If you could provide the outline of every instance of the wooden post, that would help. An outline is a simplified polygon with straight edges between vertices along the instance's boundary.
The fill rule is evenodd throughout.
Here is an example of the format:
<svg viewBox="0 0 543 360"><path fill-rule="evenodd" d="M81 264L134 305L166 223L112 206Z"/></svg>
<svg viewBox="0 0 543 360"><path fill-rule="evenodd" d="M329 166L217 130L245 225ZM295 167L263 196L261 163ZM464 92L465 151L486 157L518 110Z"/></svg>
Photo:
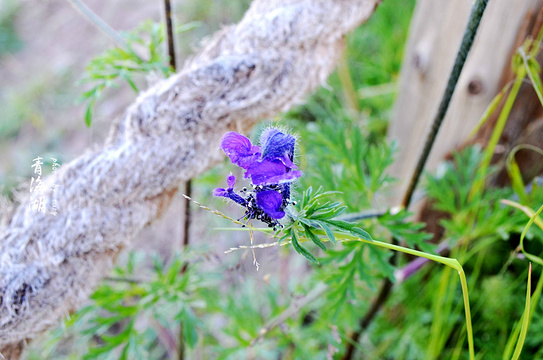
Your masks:
<svg viewBox="0 0 543 360"><path fill-rule="evenodd" d="M415 165L422 148L424 139L441 97L471 9L472 1L428 0L420 0L417 4L412 22L400 80L399 92L394 115L389 128L389 138L396 141L400 150L396 161L390 170L392 175L399 179L399 184L394 190L390 201L392 205L397 204L402 193L406 189L410 174ZM527 14L536 12L543 4L543 0L495 0L490 1L473 46L459 81L448 112L427 163L426 170L433 171L448 153L463 143L467 136L477 124L486 107L501 88L500 81L505 68L509 67L513 47L519 31Z"/></svg>

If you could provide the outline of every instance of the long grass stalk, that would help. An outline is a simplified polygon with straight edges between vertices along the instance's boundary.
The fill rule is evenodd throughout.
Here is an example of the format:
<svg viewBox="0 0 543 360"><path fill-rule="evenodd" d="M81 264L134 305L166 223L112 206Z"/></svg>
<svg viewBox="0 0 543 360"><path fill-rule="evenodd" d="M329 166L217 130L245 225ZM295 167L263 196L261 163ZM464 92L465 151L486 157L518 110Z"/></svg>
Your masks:
<svg viewBox="0 0 543 360"><path fill-rule="evenodd" d="M460 263L455 259L427 253L397 245L375 240L368 240L344 233L334 232L337 241L359 241L370 245L427 259L447 266L457 271L460 279L466 318L466 328L468 339L468 343L470 360L474 360L475 358L473 335L469 297L468 286L464 270ZM289 243L285 241L280 243L279 242L250 246L244 246L227 250L228 253L236 250L258 248L276 246L283 246ZM314 229L313 232L318 235L322 236L326 235L324 231L319 229ZM298 241L302 242L311 241L310 239L300 236ZM227 230L248 231L248 229L230 228Z"/></svg>
<svg viewBox="0 0 543 360"><path fill-rule="evenodd" d="M469 300L468 287L464 270L458 260L437 255L425 253L417 250L406 248L401 246L378 241L374 240L370 241L358 238L357 240L371 245L411 255L428 259L445 265L457 271L460 278L461 283L466 319L466 325L470 360L474 360L475 358L473 335L471 316Z"/></svg>
<svg viewBox="0 0 543 360"><path fill-rule="evenodd" d="M131 51L133 54L141 59L141 58L133 48L126 42L124 38L99 16L93 11L83 2L79 0L68 0L76 10L77 10L83 15L95 26L116 43L120 47Z"/></svg>

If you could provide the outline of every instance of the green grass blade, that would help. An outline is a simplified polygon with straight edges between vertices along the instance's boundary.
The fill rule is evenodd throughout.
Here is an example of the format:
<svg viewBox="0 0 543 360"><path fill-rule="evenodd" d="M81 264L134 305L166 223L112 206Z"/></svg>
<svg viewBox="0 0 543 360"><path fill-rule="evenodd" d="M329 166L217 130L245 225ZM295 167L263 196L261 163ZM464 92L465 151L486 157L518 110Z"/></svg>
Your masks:
<svg viewBox="0 0 543 360"><path fill-rule="evenodd" d="M520 169L515 159L515 155L518 150L521 150L519 145L512 150L508 156L506 163L506 169L508 174L511 181L511 185L514 191L517 195L522 203L527 203L528 197L527 192L526 194L525 186Z"/></svg>
<svg viewBox="0 0 543 360"><path fill-rule="evenodd" d="M507 97L491 136L483 155L483 159L477 173L476 179L469 194L469 199L473 200L474 196L481 194L488 169L503 130L521 86L526 75L526 73L523 67L518 69L517 75L510 92Z"/></svg>
<svg viewBox="0 0 543 360"><path fill-rule="evenodd" d="M511 88L512 82L510 82L495 96L491 102L487 107L484 112L475 128L471 131L467 138L467 140L471 139L480 129L497 109L503 98L506 92Z"/></svg>
<svg viewBox="0 0 543 360"><path fill-rule="evenodd" d="M530 319L530 302L531 280L531 271L532 267L530 262L528 273L528 278L526 300L525 309L524 311L521 330L520 335L515 351L513 355L512 360L518 360L522 350L525 341Z"/></svg>
<svg viewBox="0 0 543 360"><path fill-rule="evenodd" d="M540 101L543 106L543 88L541 80L539 76L540 71L540 67L536 60L532 57L527 56L525 52L524 47L520 47L518 51L522 59L524 64L525 70Z"/></svg>
<svg viewBox="0 0 543 360"><path fill-rule="evenodd" d="M543 210L543 205L535 212L531 209L516 202L508 200L501 200L502 203L519 209L525 213L530 219L524 228L521 234L519 247L522 252L526 257L532 261L537 263L543 266L543 259L540 258L525 251L523 243L527 232L534 222L543 230L543 220L538 216Z"/></svg>

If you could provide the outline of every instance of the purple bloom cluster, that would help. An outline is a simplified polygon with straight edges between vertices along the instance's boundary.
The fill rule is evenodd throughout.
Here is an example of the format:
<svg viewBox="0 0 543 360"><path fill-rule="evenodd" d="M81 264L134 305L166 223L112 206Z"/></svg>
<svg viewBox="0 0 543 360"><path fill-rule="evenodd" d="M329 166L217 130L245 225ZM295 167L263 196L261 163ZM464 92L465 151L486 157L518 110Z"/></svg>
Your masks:
<svg viewBox="0 0 543 360"><path fill-rule="evenodd" d="M302 175L293 162L295 143L295 138L291 135L285 134L274 128L269 128L262 133L260 141L261 147L252 144L248 138L236 132L229 132L224 135L221 142L221 148L230 158L233 163L246 170L244 177L251 179L253 190L242 189L239 194L234 191L235 176L230 174L227 179L228 189L219 188L214 190L214 196L227 197L247 209L244 216L247 220L258 219L274 228L279 225L278 220L285 216L284 208L290 203L290 183Z"/></svg>

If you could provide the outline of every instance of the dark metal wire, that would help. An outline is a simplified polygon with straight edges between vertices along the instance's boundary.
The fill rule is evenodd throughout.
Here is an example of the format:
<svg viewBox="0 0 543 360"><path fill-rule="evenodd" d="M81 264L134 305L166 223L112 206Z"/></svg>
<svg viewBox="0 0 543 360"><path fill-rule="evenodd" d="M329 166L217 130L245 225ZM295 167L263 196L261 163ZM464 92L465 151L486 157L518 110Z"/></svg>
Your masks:
<svg viewBox="0 0 543 360"><path fill-rule="evenodd" d="M423 149L411 178L408 188L401 203L403 207L407 208L411 201L413 194L418 182L438 133L439 129L446 114L460 75L473 42L482 17L489 0L478 0L475 4L470 15L469 21L465 32L452 70L443 96L437 112L434 118L431 128L424 145Z"/></svg>
<svg viewBox="0 0 543 360"><path fill-rule="evenodd" d="M402 200L401 207L408 208L411 202L414 191L420 179L420 177L438 133L439 129L446 114L456 86L467 57L472 45L482 17L489 0L477 0L472 9L466 30L463 37L457 56L438 110L435 116L429 133L425 142L424 147L414 170L407 190ZM379 292L365 315L360 321L358 330L353 333L350 337L343 360L349 360L353 358L355 350L355 344L357 344L363 331L367 328L383 305L385 304L391 292L393 284L388 278L383 283Z"/></svg>

